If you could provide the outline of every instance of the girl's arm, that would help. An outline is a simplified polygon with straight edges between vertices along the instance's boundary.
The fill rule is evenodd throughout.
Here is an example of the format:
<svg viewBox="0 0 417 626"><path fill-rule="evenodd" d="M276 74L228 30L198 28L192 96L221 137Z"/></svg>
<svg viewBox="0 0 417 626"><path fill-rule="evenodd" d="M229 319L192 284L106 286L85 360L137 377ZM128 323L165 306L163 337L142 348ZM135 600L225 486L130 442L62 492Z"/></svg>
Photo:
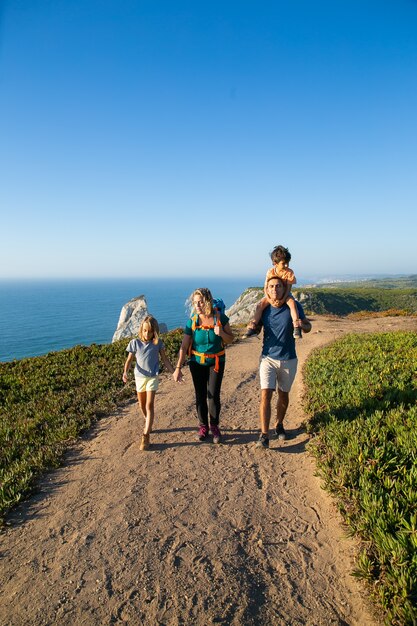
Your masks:
<svg viewBox="0 0 417 626"><path fill-rule="evenodd" d="M128 376L127 376L133 360L134 359L134 355L133 353L129 353L124 366L124 370L122 378L124 383L127 383Z"/></svg>
<svg viewBox="0 0 417 626"><path fill-rule="evenodd" d="M172 374L174 373L175 369L168 358L166 354L166 353L165 349L160 349L159 353L160 355L161 360L165 368Z"/></svg>
<svg viewBox="0 0 417 626"><path fill-rule="evenodd" d="M173 375L174 380L177 382L181 382L183 376L182 375L181 368L186 359L188 351L192 341L192 336L190 335L184 334L183 338L182 343L179 350L177 362Z"/></svg>

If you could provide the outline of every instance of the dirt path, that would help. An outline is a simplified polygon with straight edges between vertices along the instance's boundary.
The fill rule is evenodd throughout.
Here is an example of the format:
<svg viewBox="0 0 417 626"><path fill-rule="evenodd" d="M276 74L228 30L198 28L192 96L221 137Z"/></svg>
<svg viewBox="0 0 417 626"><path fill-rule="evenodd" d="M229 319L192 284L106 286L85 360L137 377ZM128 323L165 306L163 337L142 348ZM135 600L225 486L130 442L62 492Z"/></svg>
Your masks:
<svg viewBox="0 0 417 626"><path fill-rule="evenodd" d="M1 535L1 557L0 624L5 625L101 625L105 624L188 625L226 624L235 626L268 625L375 625L360 584L349 575L353 567L354 541L345 537L337 512L314 474L314 463L305 450L308 437L301 427L304 417L301 406L301 375L297 376L286 423L292 437L280 449L274 441L269 451L254 449L258 428L258 388L257 369L261 343L256 337L230 347L222 395L223 446L197 442L190 374L181 387L164 377L157 399L157 430L152 437L153 451L140 453L138 445L141 424L135 403L102 421L66 458L65 467L49 474L41 483L39 494L14 511L9 528ZM297 344L301 366L312 349L350 331L417 329L417 319L393 318L356 322L318 318L313 321L313 331Z"/></svg>

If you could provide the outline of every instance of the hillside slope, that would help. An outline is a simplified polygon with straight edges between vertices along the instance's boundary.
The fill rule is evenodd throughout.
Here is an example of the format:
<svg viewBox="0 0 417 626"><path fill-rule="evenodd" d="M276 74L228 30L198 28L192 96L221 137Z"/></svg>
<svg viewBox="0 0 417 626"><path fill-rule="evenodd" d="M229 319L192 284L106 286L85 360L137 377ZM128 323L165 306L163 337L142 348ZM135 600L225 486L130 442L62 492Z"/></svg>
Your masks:
<svg viewBox="0 0 417 626"><path fill-rule="evenodd" d="M194 624L201 626L212 623L251 626L267 624L370 626L376 624L366 603L364 590L351 575L355 543L345 537L336 511L314 474L314 463L305 450L308 438L302 427L302 378L299 374L293 391L287 422L291 437L280 449L275 441L268 452L256 450L259 394L257 376L260 341L256 337L228 348L223 391L222 425L225 442L219 446L197 443L192 387L189 373L181 386L164 377L157 399L156 432L152 435L153 450L145 454L139 451L140 422L135 402L100 422L66 457L66 466L47 475L39 486L39 494L15 509L2 536L2 584L0 592L0 623L11 626L58 624L64 625L141 624ZM297 344L301 365L312 349L352 331L360 332L417 328L416 318L389 318L359 321L319 318L313 321L313 331Z"/></svg>

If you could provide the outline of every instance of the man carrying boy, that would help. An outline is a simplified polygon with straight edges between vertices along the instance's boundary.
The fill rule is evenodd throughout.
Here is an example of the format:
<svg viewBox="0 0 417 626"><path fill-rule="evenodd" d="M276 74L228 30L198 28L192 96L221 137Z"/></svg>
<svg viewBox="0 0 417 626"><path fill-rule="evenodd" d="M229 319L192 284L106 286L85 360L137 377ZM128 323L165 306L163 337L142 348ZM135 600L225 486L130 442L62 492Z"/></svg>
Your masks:
<svg viewBox="0 0 417 626"><path fill-rule="evenodd" d="M262 314L263 332L263 345L260 366L261 398L260 409L260 418L261 434L257 443L257 447L267 449L269 445L269 427L271 416L271 404L273 392L277 389L278 394L277 405L277 417L275 434L279 439L284 440L286 435L283 425L283 421L288 407L290 390L296 375L298 361L296 356L295 343L293 335L293 325L289 307L286 303L283 307L276 307L269 305ZM285 285L279 278L273 277L268 280L267 289L269 297L273 301L281 300L285 291ZM303 332L308 333L311 329L311 324L307 319L300 303L296 302Z"/></svg>

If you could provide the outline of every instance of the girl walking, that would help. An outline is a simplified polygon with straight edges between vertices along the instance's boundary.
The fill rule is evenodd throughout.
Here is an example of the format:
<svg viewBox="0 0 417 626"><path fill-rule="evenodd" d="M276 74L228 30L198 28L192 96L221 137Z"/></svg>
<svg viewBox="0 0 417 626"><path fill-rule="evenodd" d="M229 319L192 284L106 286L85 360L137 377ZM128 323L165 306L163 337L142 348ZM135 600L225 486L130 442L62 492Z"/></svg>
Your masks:
<svg viewBox="0 0 417 626"><path fill-rule="evenodd" d="M140 326L137 339L131 339L126 350L129 354L124 365L123 382L126 383L128 379L128 372L134 359L136 360L134 373L139 406L145 419L145 425L140 445L140 450L148 450L150 446L150 437L154 420L154 405L155 397L159 384L159 356L168 371L173 374L174 369L165 352L164 345L159 336L159 326L157 320L149 314L143 320Z"/></svg>

